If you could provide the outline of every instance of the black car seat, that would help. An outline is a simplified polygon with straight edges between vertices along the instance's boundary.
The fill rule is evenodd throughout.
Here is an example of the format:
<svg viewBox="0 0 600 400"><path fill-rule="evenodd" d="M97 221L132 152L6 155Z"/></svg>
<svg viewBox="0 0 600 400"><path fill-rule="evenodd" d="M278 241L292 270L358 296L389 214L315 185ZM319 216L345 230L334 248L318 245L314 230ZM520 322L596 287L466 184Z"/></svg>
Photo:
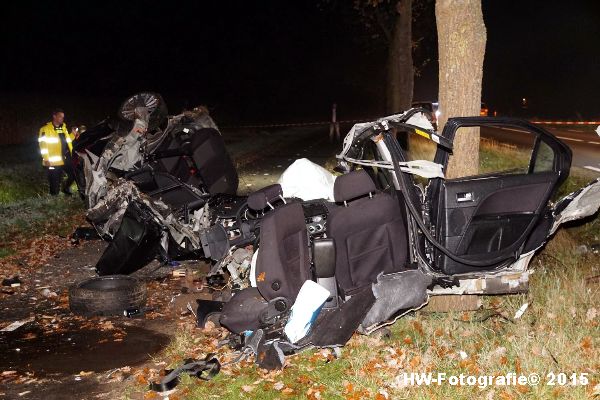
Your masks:
<svg viewBox="0 0 600 400"><path fill-rule="evenodd" d="M294 302L302 285L307 280L312 279L312 275L309 254L309 243L302 205L298 203L292 203L280 207L265 216L261 222L260 239L260 250L258 254L256 265L256 288L246 288L236 293L229 302L225 304L220 321L221 324L233 332L237 333L258 328L262 324L267 323L270 316L283 312L289 309Z"/></svg>
<svg viewBox="0 0 600 400"><path fill-rule="evenodd" d="M192 120L181 124L174 129L150 158L156 160L151 164L157 169L175 176L185 183L198 187L202 187L211 194L223 193L228 194L236 194L239 181L236 169L228 153L221 135L218 130L211 128L204 128L196 125Z"/></svg>
<svg viewBox="0 0 600 400"><path fill-rule="evenodd" d="M285 205L286 202L283 196L282 188L280 184L272 184L254 192L249 195L247 199L247 204L250 209L256 212L275 209L275 204L282 201Z"/></svg>
<svg viewBox="0 0 600 400"><path fill-rule="evenodd" d="M265 217L261 224L260 243L260 249L256 264L256 276L257 288L267 301L277 297L285 297L293 303L303 283L307 280L311 279L308 236L301 204L293 203L282 207L275 212Z"/></svg>
<svg viewBox="0 0 600 400"><path fill-rule="evenodd" d="M373 181L365 170L357 170L336 178L334 185L334 198L337 203L343 203L343 207L338 207L330 214L327 226L328 236L334 240L336 255L335 275L338 283L345 295L350 295L357 290L376 281L378 273L388 274L404 270L407 259L407 227L397 200L385 193L378 191Z"/></svg>

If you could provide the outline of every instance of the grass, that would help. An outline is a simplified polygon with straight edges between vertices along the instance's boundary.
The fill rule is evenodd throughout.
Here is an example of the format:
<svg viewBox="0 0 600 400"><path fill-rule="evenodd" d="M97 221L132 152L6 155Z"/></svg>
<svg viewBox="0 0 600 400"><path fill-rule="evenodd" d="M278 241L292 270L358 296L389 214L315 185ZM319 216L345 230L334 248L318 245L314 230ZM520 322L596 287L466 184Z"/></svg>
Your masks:
<svg viewBox="0 0 600 400"><path fill-rule="evenodd" d="M175 398L202 399L212 398L227 399L250 398L270 399L283 398L303 398L360 399L364 398L459 399L468 397L488 399L591 399L591 390L599 380L600 360L597 349L600 342L597 309L600 299L598 284L589 283L586 278L600 274L597 255L572 255L577 242L566 232L562 232L531 262L535 272L532 277L530 294L508 296L488 296L484 302L484 310L470 313L430 313L423 311L401 319L393 325L391 339L355 335L342 351L341 359L334 359L328 350L313 350L289 358L287 367L281 372L264 372L249 363L228 367L212 381L204 382L186 378L175 394ZM546 375L550 373L587 374L591 383L586 386L532 386L490 387L440 385L424 386L405 386L398 377L405 372L443 372L448 375L505 375L510 373ZM165 360L180 360L205 346L210 346L204 337L216 334L187 329L181 330L164 355ZM513 319L514 314L525 301L531 304L521 319ZM481 321L491 311L504 315L507 319L494 317Z"/></svg>
<svg viewBox="0 0 600 400"><path fill-rule="evenodd" d="M27 246L30 240L47 234L65 236L71 233L73 226L83 222L83 204L78 196L66 197L62 195L54 197L48 195L48 187L45 172L38 157L36 144L22 146L3 146L0 152L0 219L0 259L8 256Z"/></svg>
<svg viewBox="0 0 600 400"><path fill-rule="evenodd" d="M483 138L480 143L479 174L484 174L492 172L507 171L516 170L526 172L530 158L530 153L514 146L501 143ZM411 137L410 145L409 160L423 159L432 161L435 155L436 147L435 143L419 137Z"/></svg>

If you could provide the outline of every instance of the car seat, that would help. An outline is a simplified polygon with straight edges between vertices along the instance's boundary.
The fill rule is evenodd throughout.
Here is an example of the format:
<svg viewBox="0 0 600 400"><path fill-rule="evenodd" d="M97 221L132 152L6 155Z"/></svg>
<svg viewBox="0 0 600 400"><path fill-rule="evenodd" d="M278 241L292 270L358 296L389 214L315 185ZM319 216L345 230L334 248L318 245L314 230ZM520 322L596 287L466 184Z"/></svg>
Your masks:
<svg viewBox="0 0 600 400"><path fill-rule="evenodd" d="M341 289L345 295L350 295L357 290L376 281L379 273L388 274L404 270L408 252L406 223L397 200L388 194L378 191L373 181L365 170L357 170L336 178L334 186L334 198L337 203L344 203L330 214L327 226L328 236L334 240L336 255L335 275Z"/></svg>

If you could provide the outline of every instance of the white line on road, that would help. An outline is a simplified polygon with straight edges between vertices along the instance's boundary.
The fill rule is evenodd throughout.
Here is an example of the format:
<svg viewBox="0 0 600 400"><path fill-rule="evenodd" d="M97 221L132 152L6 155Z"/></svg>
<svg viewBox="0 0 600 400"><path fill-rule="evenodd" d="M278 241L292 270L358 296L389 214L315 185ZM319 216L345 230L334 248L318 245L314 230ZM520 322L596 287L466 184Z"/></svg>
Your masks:
<svg viewBox="0 0 600 400"><path fill-rule="evenodd" d="M518 132L525 133L529 133L528 131L520 129L516 129L512 128L501 127L500 129L502 130L506 130Z"/></svg>
<svg viewBox="0 0 600 400"><path fill-rule="evenodd" d="M580 139L571 138L560 136L556 136L560 139L573 141L580 142L584 142L584 140Z"/></svg>
<svg viewBox="0 0 600 400"><path fill-rule="evenodd" d="M591 166L584 166L584 168L598 172L600 172L600 168L598 168Z"/></svg>
<svg viewBox="0 0 600 400"><path fill-rule="evenodd" d="M589 141L586 143L600 145L600 142L597 142Z"/></svg>
<svg viewBox="0 0 600 400"><path fill-rule="evenodd" d="M587 131L578 130L568 129L567 129L567 131L571 132L575 132L582 133Z"/></svg>

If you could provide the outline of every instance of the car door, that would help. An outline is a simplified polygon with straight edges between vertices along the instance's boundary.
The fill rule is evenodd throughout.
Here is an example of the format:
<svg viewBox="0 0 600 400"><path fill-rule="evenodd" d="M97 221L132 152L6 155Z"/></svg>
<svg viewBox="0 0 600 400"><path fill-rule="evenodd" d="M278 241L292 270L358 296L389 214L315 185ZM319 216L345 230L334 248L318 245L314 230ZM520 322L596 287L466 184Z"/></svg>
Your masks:
<svg viewBox="0 0 600 400"><path fill-rule="evenodd" d="M562 182L567 178L571 162L571 152L569 148L544 129L522 120L505 118L464 117L450 119L445 125L443 136L451 141L462 131L466 134L476 134L472 128L479 128L481 140L479 150L479 171L477 175L442 180L438 179L430 185L428 195L431 200L432 223L436 238L445 248L445 252L432 248L433 267L448 275L493 270L509 264L527 249L534 247L532 241L544 241L551 222L548 217L549 201ZM434 160L447 168L449 152L439 146ZM536 235L537 230L544 234Z"/></svg>

